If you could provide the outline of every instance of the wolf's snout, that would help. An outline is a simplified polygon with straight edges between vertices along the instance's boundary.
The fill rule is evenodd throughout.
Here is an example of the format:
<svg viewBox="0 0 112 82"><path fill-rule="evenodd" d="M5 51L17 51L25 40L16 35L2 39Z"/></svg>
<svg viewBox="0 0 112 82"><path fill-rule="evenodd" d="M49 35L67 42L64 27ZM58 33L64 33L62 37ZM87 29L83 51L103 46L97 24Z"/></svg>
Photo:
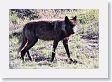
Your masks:
<svg viewBox="0 0 112 82"><path fill-rule="evenodd" d="M75 34L77 31L77 25L73 27L73 30Z"/></svg>

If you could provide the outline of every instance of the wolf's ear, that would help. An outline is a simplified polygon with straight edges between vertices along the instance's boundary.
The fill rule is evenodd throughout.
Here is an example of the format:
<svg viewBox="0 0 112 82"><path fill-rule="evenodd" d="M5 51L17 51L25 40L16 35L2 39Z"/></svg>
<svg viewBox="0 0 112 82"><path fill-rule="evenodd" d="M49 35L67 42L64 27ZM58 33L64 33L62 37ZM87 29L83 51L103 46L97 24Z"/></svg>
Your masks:
<svg viewBox="0 0 112 82"><path fill-rule="evenodd" d="M74 16L72 20L76 21L77 20L77 16L75 16L75 18Z"/></svg>
<svg viewBox="0 0 112 82"><path fill-rule="evenodd" d="M65 22L66 24L69 23L69 19L66 15L65 17Z"/></svg>

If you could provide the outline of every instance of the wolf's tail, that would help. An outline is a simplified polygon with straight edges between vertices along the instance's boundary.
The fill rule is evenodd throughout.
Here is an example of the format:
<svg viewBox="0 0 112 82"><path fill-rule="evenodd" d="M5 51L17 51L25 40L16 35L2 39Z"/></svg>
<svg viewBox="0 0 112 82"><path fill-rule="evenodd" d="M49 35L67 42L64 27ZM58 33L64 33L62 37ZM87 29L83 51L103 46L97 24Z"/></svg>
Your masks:
<svg viewBox="0 0 112 82"><path fill-rule="evenodd" d="M19 53L24 47L27 41L27 40L24 34L23 33L23 37L21 46L18 48L17 53L18 55Z"/></svg>

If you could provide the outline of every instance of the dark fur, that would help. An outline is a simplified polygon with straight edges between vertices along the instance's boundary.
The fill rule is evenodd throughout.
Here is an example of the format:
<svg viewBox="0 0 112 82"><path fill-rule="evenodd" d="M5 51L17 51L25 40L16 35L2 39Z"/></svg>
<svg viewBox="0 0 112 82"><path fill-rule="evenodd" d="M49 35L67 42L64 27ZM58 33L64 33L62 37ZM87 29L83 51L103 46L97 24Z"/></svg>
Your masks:
<svg viewBox="0 0 112 82"><path fill-rule="evenodd" d="M59 41L62 40L63 40L63 44L64 46L69 59L71 60L69 51L68 46L68 39L65 37L69 37L72 34L74 34L73 28L76 24L76 16L72 19L68 19L67 15L64 20L48 21L42 21L30 22L25 25L23 29L23 40L21 45L19 49L18 48L18 52L21 52L21 57L24 62L24 56L27 52L27 54L30 60L32 60L30 55L29 53L29 49L35 45L35 43L39 40L37 39L48 40L46 41L50 40L54 40L53 47L52 56L51 63L54 59L55 55L55 50L57 46Z"/></svg>

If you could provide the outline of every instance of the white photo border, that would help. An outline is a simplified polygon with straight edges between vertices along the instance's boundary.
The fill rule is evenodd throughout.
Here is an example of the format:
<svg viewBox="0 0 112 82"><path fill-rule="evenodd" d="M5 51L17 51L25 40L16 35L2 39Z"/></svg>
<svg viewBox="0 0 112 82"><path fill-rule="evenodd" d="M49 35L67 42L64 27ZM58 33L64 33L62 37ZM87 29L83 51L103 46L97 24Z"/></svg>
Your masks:
<svg viewBox="0 0 112 82"><path fill-rule="evenodd" d="M0 76L4 78L108 78L108 2L105 0L100 1L100 0L64 0L33 0L35 1L29 0L11 0L7 2L6 1L6 0L1 3L3 3L2 8L3 12L0 13L0 16L2 16L0 20L2 20L1 23L0 34L0 38L1 36L2 40L0 40L0 51L1 55L0 60ZM9 69L9 9L99 9L99 68L97 69Z"/></svg>

